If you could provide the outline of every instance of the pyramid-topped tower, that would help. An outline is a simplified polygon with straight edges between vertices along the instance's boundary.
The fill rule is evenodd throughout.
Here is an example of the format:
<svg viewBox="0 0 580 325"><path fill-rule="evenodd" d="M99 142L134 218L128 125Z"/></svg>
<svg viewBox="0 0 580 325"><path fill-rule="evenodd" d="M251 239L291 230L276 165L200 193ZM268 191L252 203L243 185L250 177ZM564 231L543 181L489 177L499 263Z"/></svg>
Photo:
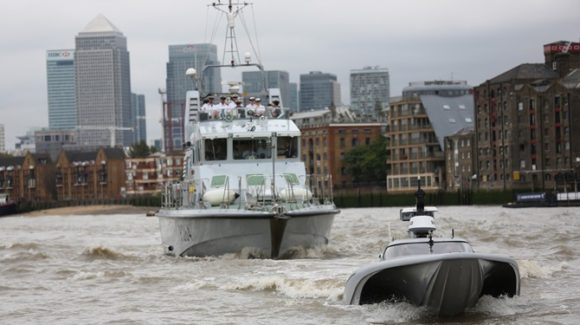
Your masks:
<svg viewBox="0 0 580 325"><path fill-rule="evenodd" d="M131 146L134 142L134 133L135 117L132 111L131 102L130 64L126 38L119 29L112 24L105 16L98 14L75 38L76 47L75 56L76 68L77 104L79 136L79 144L86 148L105 146Z"/></svg>

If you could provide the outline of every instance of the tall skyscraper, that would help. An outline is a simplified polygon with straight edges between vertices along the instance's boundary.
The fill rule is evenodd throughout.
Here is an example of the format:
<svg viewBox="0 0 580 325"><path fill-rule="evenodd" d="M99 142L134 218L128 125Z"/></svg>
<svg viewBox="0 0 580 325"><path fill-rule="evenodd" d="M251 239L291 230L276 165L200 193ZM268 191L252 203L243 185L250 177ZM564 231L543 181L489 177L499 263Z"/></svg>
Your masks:
<svg viewBox="0 0 580 325"><path fill-rule="evenodd" d="M203 70L204 66L219 64L217 53L217 46L213 44L187 44L183 45L169 45L169 60L166 66L167 72L166 86L167 98L167 104L163 115L164 119L163 125L164 129L165 147L165 151L180 150L184 142L183 125L183 121L185 110L186 91L194 89L194 83L185 73L188 68L195 68L200 75ZM216 93L221 92L221 74L219 69L206 69L202 79L203 93Z"/></svg>
<svg viewBox="0 0 580 325"><path fill-rule="evenodd" d="M353 110L362 115L372 116L376 116L377 110L384 111L389 105L390 90L389 73L388 69L377 67L366 67L362 69L351 70L350 75L350 84L351 106Z"/></svg>
<svg viewBox="0 0 580 325"><path fill-rule="evenodd" d="M270 88L276 88L280 89L283 107L289 107L290 102L289 75L286 71L242 71L243 90L245 96L249 96L260 97L261 92Z"/></svg>
<svg viewBox="0 0 580 325"><path fill-rule="evenodd" d="M134 133L135 119L131 105L131 90L129 52L127 50L127 41L121 31L102 15L98 15L76 37L76 50L75 54L77 106L79 137L79 145L86 147L93 147L114 145L131 146L134 142Z"/></svg>
<svg viewBox="0 0 580 325"><path fill-rule="evenodd" d="M61 50L51 50L47 51L46 63L47 71L48 112L49 114L49 128L54 130L57 129L76 129L77 123L76 96L74 50L66 49Z"/></svg>
<svg viewBox="0 0 580 325"><path fill-rule="evenodd" d="M0 153L3 152L5 152L5 134L4 125L2 124L0 124Z"/></svg>
<svg viewBox="0 0 580 325"><path fill-rule="evenodd" d="M132 93L131 98L132 98L131 103L135 118L135 143L138 143L142 141L147 141L146 122L145 95Z"/></svg>
<svg viewBox="0 0 580 325"><path fill-rule="evenodd" d="M340 85L337 81L336 75L328 73L324 73L319 71L316 71L300 75L300 111L315 109L322 109L333 105L337 106L341 105Z"/></svg>
<svg viewBox="0 0 580 325"><path fill-rule="evenodd" d="M288 105L289 106L291 111L294 112L298 112L299 110L298 104L299 102L299 98L298 87L297 83L290 83L289 85L289 89L290 101Z"/></svg>

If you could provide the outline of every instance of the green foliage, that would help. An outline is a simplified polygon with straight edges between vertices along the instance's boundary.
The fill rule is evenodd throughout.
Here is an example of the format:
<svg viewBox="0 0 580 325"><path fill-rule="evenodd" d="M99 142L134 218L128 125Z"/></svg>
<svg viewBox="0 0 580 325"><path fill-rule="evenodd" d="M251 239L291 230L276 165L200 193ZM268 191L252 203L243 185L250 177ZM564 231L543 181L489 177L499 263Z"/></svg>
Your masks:
<svg viewBox="0 0 580 325"><path fill-rule="evenodd" d="M151 153L151 151L149 147L146 143L145 141L141 141L141 142L133 144L130 148L129 152L129 156L132 158L143 158L148 157Z"/></svg>
<svg viewBox="0 0 580 325"><path fill-rule="evenodd" d="M386 162L387 158L386 145L386 138L382 137L369 145L359 145L349 152L345 154L343 162L347 174L352 175L354 183L363 182L375 182L377 181L384 182L386 178Z"/></svg>

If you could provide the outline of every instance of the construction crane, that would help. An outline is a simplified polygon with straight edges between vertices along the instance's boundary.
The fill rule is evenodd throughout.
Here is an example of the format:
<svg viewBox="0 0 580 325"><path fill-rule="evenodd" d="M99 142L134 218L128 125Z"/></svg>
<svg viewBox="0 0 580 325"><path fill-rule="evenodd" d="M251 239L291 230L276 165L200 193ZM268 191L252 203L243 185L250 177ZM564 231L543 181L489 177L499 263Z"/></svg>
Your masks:
<svg viewBox="0 0 580 325"><path fill-rule="evenodd" d="M109 130L110 132L110 147L115 147L116 141L116 133L115 131L123 130L127 130L134 131L134 128L130 127L105 126L89 125L81 125L76 127L76 129L81 130Z"/></svg>

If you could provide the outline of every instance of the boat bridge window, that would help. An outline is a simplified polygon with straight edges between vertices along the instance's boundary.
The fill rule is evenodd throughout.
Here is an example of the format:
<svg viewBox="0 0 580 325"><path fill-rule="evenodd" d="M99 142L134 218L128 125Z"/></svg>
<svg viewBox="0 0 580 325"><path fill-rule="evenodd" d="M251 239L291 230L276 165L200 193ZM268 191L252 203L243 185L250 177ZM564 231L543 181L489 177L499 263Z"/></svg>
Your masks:
<svg viewBox="0 0 580 325"><path fill-rule="evenodd" d="M262 138L260 139L233 139L233 158L237 160L250 159L271 159L271 138Z"/></svg>
<svg viewBox="0 0 580 325"><path fill-rule="evenodd" d="M473 252L472 246L464 242L434 242L431 252L430 244L426 241L425 242L409 243L391 246L387 247L384 257L389 258L412 255L433 254L439 254L459 252Z"/></svg>
<svg viewBox="0 0 580 325"><path fill-rule="evenodd" d="M278 158L294 158L298 157L298 137L291 137L277 137L277 154Z"/></svg>
<svg viewBox="0 0 580 325"><path fill-rule="evenodd" d="M207 161L222 160L226 160L227 156L227 139L206 139L204 145L205 143L205 160Z"/></svg>

